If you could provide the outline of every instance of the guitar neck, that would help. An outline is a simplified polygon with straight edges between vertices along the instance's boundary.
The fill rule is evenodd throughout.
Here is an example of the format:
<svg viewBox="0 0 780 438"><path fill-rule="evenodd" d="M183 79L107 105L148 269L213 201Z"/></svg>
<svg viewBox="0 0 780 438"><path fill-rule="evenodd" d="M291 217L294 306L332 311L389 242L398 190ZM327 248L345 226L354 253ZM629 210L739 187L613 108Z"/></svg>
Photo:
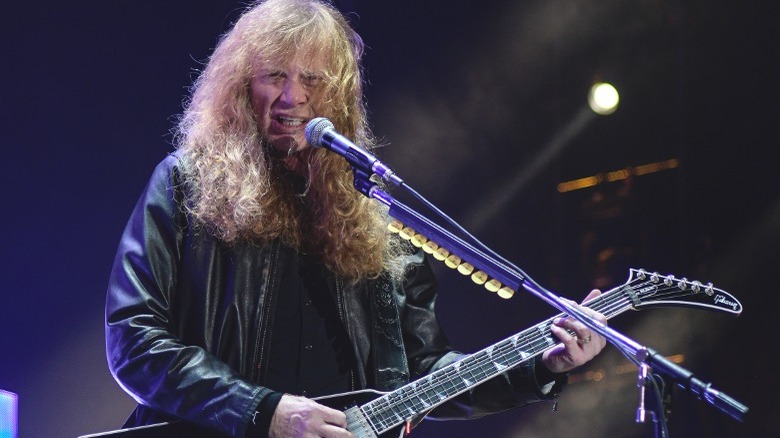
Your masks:
<svg viewBox="0 0 780 438"><path fill-rule="evenodd" d="M557 315L447 366L384 396L366 404L360 409L368 420L380 434L458 395L503 372L524 362L554 346L560 342L550 333L550 327L554 320L561 315ZM602 294L584 305L600 312L610 318L631 308L631 301L619 287Z"/></svg>
<svg viewBox="0 0 780 438"><path fill-rule="evenodd" d="M550 327L555 319L564 315L559 314L447 366L359 407L361 421L365 420L377 434L381 434L432 409L437 406L493 377L534 357L555 346L560 341L550 332ZM639 310L645 307L664 307L677 306L697 308L739 315L743 306L734 296L711 285L669 275L665 276L631 268L628 282L603 293L582 305L599 312L609 319L630 309Z"/></svg>

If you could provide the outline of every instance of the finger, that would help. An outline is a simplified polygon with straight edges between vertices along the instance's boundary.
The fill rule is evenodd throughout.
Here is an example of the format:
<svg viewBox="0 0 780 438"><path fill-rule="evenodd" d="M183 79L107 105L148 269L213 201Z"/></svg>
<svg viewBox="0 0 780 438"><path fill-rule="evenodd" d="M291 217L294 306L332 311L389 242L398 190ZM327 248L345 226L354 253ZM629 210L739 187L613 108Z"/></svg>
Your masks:
<svg viewBox="0 0 780 438"><path fill-rule="evenodd" d="M340 411L330 408L323 406L325 409L322 413L322 418L325 423L343 428L347 428L347 423L346 414Z"/></svg>
<svg viewBox="0 0 780 438"><path fill-rule="evenodd" d="M559 318L554 321L554 325L555 325L564 329L572 335L582 338L586 336L589 332L589 328L576 319L572 317L566 317L564 318Z"/></svg>
<svg viewBox="0 0 780 438"><path fill-rule="evenodd" d="M583 334L577 335L576 343L582 348L585 348L585 345L590 343L592 341L593 337L593 336L592 332L588 331L587 334Z"/></svg>
<svg viewBox="0 0 780 438"><path fill-rule="evenodd" d="M585 313L593 319L605 325L606 325L607 321L607 318L601 313L593 309L580 305L579 308Z"/></svg>
<svg viewBox="0 0 780 438"><path fill-rule="evenodd" d="M324 425L321 431L323 437L328 438L332 438L353 437L352 433L345 428L347 427L340 427L333 425Z"/></svg>
<svg viewBox="0 0 780 438"><path fill-rule="evenodd" d="M589 293L583 301L581 305L573 302L571 303L584 313L603 324L606 325L607 319L604 315L597 311L583 304L592 300L601 295L601 293L598 289L594 289ZM579 334L583 334L581 330L577 330ZM587 325L586 327L583 323L581 326L587 329ZM569 319L576 321L576 319L570 317ZM576 327L572 327L572 329L577 329Z"/></svg>
<svg viewBox="0 0 780 438"><path fill-rule="evenodd" d="M560 332L556 332L556 336L566 345L572 347L576 346L583 348L597 337L597 334L590 330L587 326L575 319L569 318L561 318L560 322L557 321L553 326L561 330Z"/></svg>
<svg viewBox="0 0 780 438"><path fill-rule="evenodd" d="M555 324L551 325L550 330L563 344L568 346L576 344L578 337L569 329L565 325L566 323L562 317L556 320Z"/></svg>
<svg viewBox="0 0 780 438"><path fill-rule="evenodd" d="M601 291L597 289L593 289L585 298L582 302L584 303L589 301L601 295Z"/></svg>

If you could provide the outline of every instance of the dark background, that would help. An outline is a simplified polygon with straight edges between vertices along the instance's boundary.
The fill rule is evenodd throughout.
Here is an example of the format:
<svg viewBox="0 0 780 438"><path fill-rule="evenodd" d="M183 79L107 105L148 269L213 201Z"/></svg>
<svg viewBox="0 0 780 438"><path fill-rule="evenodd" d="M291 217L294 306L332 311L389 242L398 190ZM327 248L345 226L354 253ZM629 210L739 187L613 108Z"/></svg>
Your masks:
<svg viewBox="0 0 780 438"><path fill-rule="evenodd" d="M376 2L338 1L366 41L367 96L374 130L389 146L379 153L413 187L545 287L578 301L596 284L606 289L622 284L631 266L710 282L736 296L745 307L741 316L690 309L660 309L626 313L610 321L610 326L665 355L683 355L682 366L751 409L744 423L734 420L682 388L672 389L670 428L671 436L765 436L778 434L777 380L774 359L780 203L775 167L778 116L775 60L778 37L773 12L758 2L569 0L450 2L441 0ZM155 164L171 149L169 131L194 76L245 3L230 1L43 1L4 5L0 39L2 135L2 243L0 325L0 389L19 394L19 436L24 437L74 436L117 429L135 405L107 371L103 346L103 304L107 278L118 239L130 211ZM555 413L549 403L466 422L425 422L415 433L420 436L653 437L654 426L633 421L639 400L635 369L610 345L598 359L574 373ZM440 317L453 343L464 351L475 351L557 313L524 290L505 301L438 264L441 282ZM671 159L679 160L679 167L561 194L557 183ZM587 89L598 78L615 84L622 95L619 110L609 117L583 113Z"/></svg>

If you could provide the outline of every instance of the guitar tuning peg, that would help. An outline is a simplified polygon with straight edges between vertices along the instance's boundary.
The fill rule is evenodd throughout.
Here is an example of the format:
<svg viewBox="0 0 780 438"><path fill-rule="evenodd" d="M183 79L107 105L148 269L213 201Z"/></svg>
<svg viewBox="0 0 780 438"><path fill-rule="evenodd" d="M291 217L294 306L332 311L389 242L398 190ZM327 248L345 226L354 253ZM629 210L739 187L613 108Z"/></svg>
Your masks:
<svg viewBox="0 0 780 438"><path fill-rule="evenodd" d="M679 289L684 290L688 289L687 288L687 278L684 277L679 280L678 285Z"/></svg>
<svg viewBox="0 0 780 438"><path fill-rule="evenodd" d="M668 286L671 286L675 278L673 275L667 275L664 280L664 284Z"/></svg>
<svg viewBox="0 0 780 438"><path fill-rule="evenodd" d="M697 280L694 280L692 283L692 290L697 293L700 292L702 284Z"/></svg>
<svg viewBox="0 0 780 438"><path fill-rule="evenodd" d="M711 282L709 283L708 283L705 289L705 291L706 295L711 296L715 295L714 294L714 286Z"/></svg>

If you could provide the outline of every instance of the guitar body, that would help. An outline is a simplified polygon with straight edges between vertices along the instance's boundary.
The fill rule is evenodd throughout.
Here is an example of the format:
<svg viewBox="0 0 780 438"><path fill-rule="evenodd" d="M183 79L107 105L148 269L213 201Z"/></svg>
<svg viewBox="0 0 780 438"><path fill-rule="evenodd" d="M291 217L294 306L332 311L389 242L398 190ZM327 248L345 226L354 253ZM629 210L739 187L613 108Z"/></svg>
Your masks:
<svg viewBox="0 0 780 438"><path fill-rule="evenodd" d="M316 398L321 404L343 411L347 416L348 428L357 438L402 437L435 407L481 383L546 351L559 343L549 330L555 319L565 315L559 314L482 350L466 356L451 364L391 392L364 390ZM743 306L734 296L712 285L631 268L629 280L625 283L583 304L601 313L609 319L628 310L640 310L646 307L688 307L740 315ZM129 438L183 437L192 438L216 438L216 434L184 422L170 422L93 435L83 436L78 438L114 437Z"/></svg>
<svg viewBox="0 0 780 438"><path fill-rule="evenodd" d="M225 435L219 435L215 432L185 421L172 421L111 431L100 433L80 436L77 438L215 438L222 437Z"/></svg>
<svg viewBox="0 0 780 438"><path fill-rule="evenodd" d="M379 437L383 438L402 437L406 434L406 425L402 424L391 428L384 432L377 434L375 430L370 425L365 423L364 417L360 413L359 408L381 397L392 393L379 391L368 389L351 392L331 395L315 398L316 401L326 406L339 410L344 411L347 416L347 429L359 438L366 437ZM420 421L424 416L424 414L419 417Z"/></svg>
<svg viewBox="0 0 780 438"><path fill-rule="evenodd" d="M214 432L184 421L174 421L148 425L82 436L77 438L215 438L219 436ZM402 437L406 434L404 425L397 426L379 435L372 431L368 432L356 421L349 422L349 410L365 404L387 393L368 389L358 391L325 396L313 399L323 405L346 412L348 416L348 425L347 429L354 433L356 437L372 437L377 436L384 438Z"/></svg>

